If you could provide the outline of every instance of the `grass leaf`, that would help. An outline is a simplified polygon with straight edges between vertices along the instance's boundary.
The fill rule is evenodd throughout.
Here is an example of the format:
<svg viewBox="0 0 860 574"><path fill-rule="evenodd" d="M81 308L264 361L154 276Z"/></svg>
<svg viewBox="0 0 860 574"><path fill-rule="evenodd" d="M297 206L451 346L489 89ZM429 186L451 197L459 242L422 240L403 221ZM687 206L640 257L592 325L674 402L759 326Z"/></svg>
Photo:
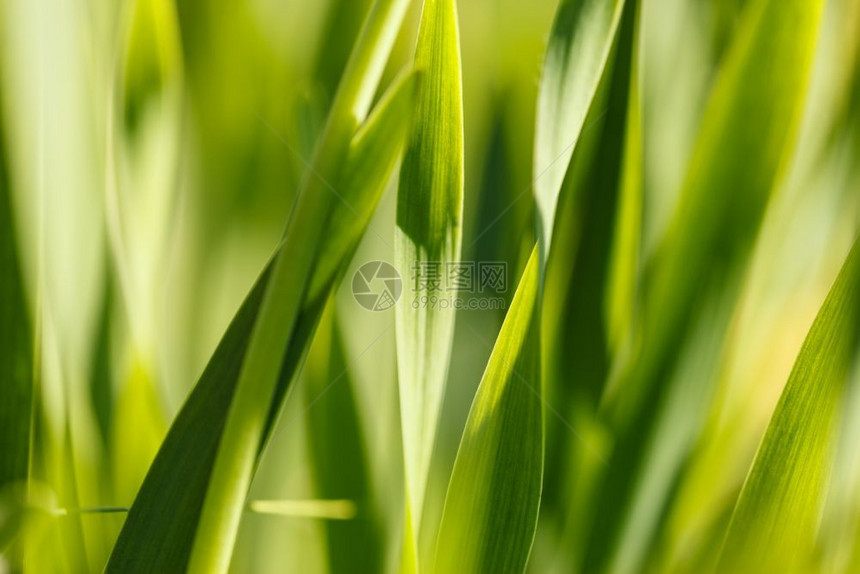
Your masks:
<svg viewBox="0 0 860 574"><path fill-rule="evenodd" d="M522 571L526 566L535 531L543 478L544 434L540 356L540 291L551 242L558 201L575 149L580 140L587 116L595 114L594 103L615 38L624 2L563 0L557 11L547 53L539 95L535 152L535 194L538 210L539 244L535 247L504 323L473 404L449 485L437 547L436 567L439 572Z"/></svg>
<svg viewBox="0 0 860 574"><path fill-rule="evenodd" d="M699 303L703 283L718 275L727 277L745 265L773 190L781 180L781 171L793 152L807 88L823 2L792 1L789 5L771 0L758 0L748 5L734 42L727 53L710 98L675 215L646 272L645 328L643 358L637 377L641 380L654 375L667 355L674 355L678 334L689 325L691 312ZM619 419L627 417L624 403L637 403L649 389L648 383L628 385L619 400Z"/></svg>
<svg viewBox="0 0 860 574"><path fill-rule="evenodd" d="M323 225L334 202L328 180L339 181L340 169L348 154L348 146L371 101L408 4L405 0L378 0L371 11L348 64L286 229L282 247L276 255L242 363L234 397L230 405L197 530L189 567L191 573L227 572L238 530L242 510L256 465L259 448L266 435L267 423L282 367L282 358L300 314L307 283L317 259L318 244L324 240Z"/></svg>
<svg viewBox="0 0 860 574"><path fill-rule="evenodd" d="M150 572L181 571L187 567L192 543L200 520L204 494L209 483L218 442L224 431L225 418L234 397L239 372L272 268L271 261L255 284L231 323L198 382L173 424L130 511L107 567L107 572ZM311 287L281 361L281 370L271 403L267 404L265 428L255 448L255 460L261 451L289 387L299 368L329 293L355 249L383 190L403 141L416 85L415 74L408 74L394 85L356 134L348 149L340 191L345 202L333 208L323 235L329 238L320 249L325 259L316 266L308 283Z"/></svg>
<svg viewBox="0 0 860 574"><path fill-rule="evenodd" d="M395 165L406 136L413 113L413 107L421 85L422 72L413 69L398 77L384 95L366 121L357 131L350 144L341 177L340 193L346 201L337 201L329 217L326 239L322 245L317 267L310 283L309 298L314 299L325 290L330 277L341 263L342 254L357 246L365 226L356 226L356 220L369 220L375 210L388 177Z"/></svg>
<svg viewBox="0 0 860 574"><path fill-rule="evenodd" d="M547 402L565 415L565 421L553 416L546 419L546 465L542 509L544 531L550 532L556 522L563 524L565 542L557 543L559 559L572 564L580 559L584 545L582 531L588 528L592 512L587 475L600 476L604 462L594 446L602 444L594 433L585 441L569 431L571 426L578 431L595 427L595 411L614 362L629 352L640 278L639 257L643 199L641 88L641 3L637 0L625 1L615 40L581 138L573 155L559 204L552 249L547 265L542 312L542 354ZM574 479L564 468L576 469Z"/></svg>
<svg viewBox="0 0 860 574"><path fill-rule="evenodd" d="M720 570L730 572L788 572L808 570L807 561L815 540L826 494L835 450L841 402L860 340L860 242L857 241L819 312L804 342L761 443L736 505L721 555Z"/></svg>
<svg viewBox="0 0 860 574"><path fill-rule="evenodd" d="M642 328L636 355L603 399L619 434L600 497L599 511L588 548L586 570L637 571L656 530L665 500L700 427L722 344L765 208L792 155L807 89L822 2L760 0L748 4L732 45L728 49L709 100L674 218L646 269L643 281Z"/></svg>
<svg viewBox="0 0 860 574"><path fill-rule="evenodd" d="M408 145L404 153L398 189L395 258L401 272L413 278L408 293L440 299L457 296L446 284L449 266L460 258L464 175L462 91L457 17L455 0L425 0L423 8L414 65L425 74ZM419 532L426 484L447 375L456 312L431 305L415 305L408 299L396 307L396 341L406 485L408 527L405 542L414 546Z"/></svg>
<svg viewBox="0 0 860 574"><path fill-rule="evenodd" d="M643 204L643 174L644 168L642 91L641 4L640 0L631 0L631 19L629 37L630 47L621 42L619 50L630 49L628 75L623 144L613 236L611 244L604 311L607 333L608 345L613 352L619 352L632 325L636 308L640 265Z"/></svg>
<svg viewBox="0 0 860 574"><path fill-rule="evenodd" d="M267 514L286 517L313 518L331 521L348 521L354 519L356 514L356 506L354 501L346 499L317 499L313 500L252 500L248 506L251 511L260 514Z"/></svg>
<svg viewBox="0 0 860 574"><path fill-rule="evenodd" d="M554 21L545 59L539 94L535 143L535 196L538 210L539 234L543 241L542 258L546 260L552 238L558 200L571 157L578 142L602 76L616 32L624 0L561 0Z"/></svg>
<svg viewBox="0 0 860 574"><path fill-rule="evenodd" d="M622 5L622 17L587 120L588 130L582 133L573 154L559 202L553 249L548 261L544 289L544 337L546 377L560 379L553 391L568 395L573 391L593 403L599 396L614 355L626 341L633 319L635 299L639 280L639 242L642 214L642 157L638 35L639 23L639 2L630 0ZM566 382L576 377L576 385Z"/></svg>
<svg viewBox="0 0 860 574"><path fill-rule="evenodd" d="M33 398L33 359L30 321L19 260L10 192L6 171L6 154L2 129L0 124L0 278L0 372L0 496L11 495L12 489L20 490L27 480L30 455L32 402Z"/></svg>
<svg viewBox="0 0 860 574"><path fill-rule="evenodd" d="M537 245L532 253L500 332L471 408L448 488L438 539L435 571L442 573L522 572L528 560L536 527L543 474L543 414L540 391L539 308L539 273Z"/></svg>

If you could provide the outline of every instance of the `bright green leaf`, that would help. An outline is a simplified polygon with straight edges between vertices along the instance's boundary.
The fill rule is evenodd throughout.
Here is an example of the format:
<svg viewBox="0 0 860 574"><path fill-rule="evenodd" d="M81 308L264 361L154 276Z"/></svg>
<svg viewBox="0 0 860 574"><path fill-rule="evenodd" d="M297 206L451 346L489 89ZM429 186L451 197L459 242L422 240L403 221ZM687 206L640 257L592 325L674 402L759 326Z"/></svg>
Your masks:
<svg viewBox="0 0 860 574"><path fill-rule="evenodd" d="M266 435L268 417L282 371L282 356L288 350L291 336L298 321L309 279L318 257L318 245L324 241L323 226L335 200L328 179L339 181L340 169L348 154L349 143L369 106L408 4L407 0L378 0L372 9L349 61L331 110L289 220L282 245L275 257L243 360L233 400L230 404L195 537L189 568L192 573L207 574L227 571L238 531L245 500L256 466L259 447Z"/></svg>
<svg viewBox="0 0 860 574"><path fill-rule="evenodd" d="M579 561L586 545L582 533L587 532L593 510L590 476L601 476L604 462L593 446L602 444L593 434L585 441L569 431L568 424L579 431L595 427L595 410L614 361L627 353L636 309L639 280L639 253L643 201L640 20L640 1L631 0L624 3L616 37L583 132L575 150L559 204L555 232L544 285L542 347L547 402L565 415L566 421L550 416L546 422L546 464L542 511L547 518L540 525L549 536L556 524L564 524L563 542L558 542L557 558L569 564ZM574 469L574 475L563 470Z"/></svg>
<svg viewBox="0 0 860 574"><path fill-rule="evenodd" d="M609 347L616 353L620 351L634 319L640 262L643 202L643 174L644 166L642 100L641 88L642 66L641 33L641 1L634 0L630 9L633 13L629 38L630 46L622 44L619 50L630 49L630 67L625 71L629 74L626 104L622 161L613 238L609 263L604 311Z"/></svg>
<svg viewBox="0 0 860 574"><path fill-rule="evenodd" d="M398 192L395 256L400 272L416 278L405 291L439 299L457 296L445 283L448 265L460 259L464 174L462 91L457 17L455 0L425 0L415 58L415 67L424 72L422 89L401 169ZM406 482L408 526L405 543L412 545L419 532L426 484L447 374L454 328L455 312L437 305L415 305L408 298L396 307L397 358ZM430 273L414 272L422 264L437 270L439 281L428 280L424 286L416 283ZM417 558L404 555L404 560Z"/></svg>
<svg viewBox="0 0 860 574"><path fill-rule="evenodd" d="M539 336L539 278L538 249L536 245L532 253L500 332L471 408L450 481L438 538L435 572L446 573L523 572L530 554L537 520L543 474L543 414L541 392Z"/></svg>
<svg viewBox="0 0 860 574"><path fill-rule="evenodd" d="M781 170L793 152L809 77L823 1L819 0L783 2L759 0L747 5L741 26L721 68L709 101L675 217L647 269L645 291L645 346L636 378L640 381L654 376L667 356L676 356L674 346L681 331L689 326L693 308L700 303L703 284L718 275L729 278L745 265L774 187L781 181ZM650 388L647 382L627 385L618 400L621 419Z"/></svg>
<svg viewBox="0 0 860 574"><path fill-rule="evenodd" d="M612 359L625 342L632 324L639 277L639 241L642 213L642 157L638 33L638 1L629 1L622 6L622 15L587 123L571 159L559 204L552 252L548 260L544 290L544 344L548 379L563 399L574 391L590 402L596 402L604 385ZM568 384L574 377L577 384Z"/></svg>
<svg viewBox="0 0 860 574"><path fill-rule="evenodd" d="M329 217L328 230L310 286L309 297L313 300L325 290L327 282L340 264L342 254L357 246L365 227L355 225L356 220L369 220L376 208L388 176L393 169L404 141L413 111L416 95L420 86L421 72L411 70L397 78L351 141L340 180L341 184L337 192L342 195L343 201L337 200Z"/></svg>
<svg viewBox="0 0 860 574"><path fill-rule="evenodd" d="M238 311L201 377L173 424L130 511L107 567L108 572L136 571L151 572L180 571L187 567L191 547L199 522L206 488L209 483L218 442L223 433L226 415L234 396L238 375L272 266L271 261ZM381 194L400 149L411 112L411 103L416 85L414 73L395 84L355 136L348 150L340 192L345 203L333 206L324 236L332 238L319 249L325 259L316 266L309 282L312 296L306 299L281 361L279 381L266 411L265 429L255 448L255 464L305 353L327 297L354 251ZM358 163L372 160L372 166ZM185 478L176 482L177 474Z"/></svg>
<svg viewBox="0 0 860 574"><path fill-rule="evenodd" d="M372 3L372 0L338 0L330 3L326 16L325 30L321 37L324 39L317 48L314 76L316 81L321 85L328 97L332 97L336 91L337 85L343 72L355 40L360 31L361 25Z"/></svg>

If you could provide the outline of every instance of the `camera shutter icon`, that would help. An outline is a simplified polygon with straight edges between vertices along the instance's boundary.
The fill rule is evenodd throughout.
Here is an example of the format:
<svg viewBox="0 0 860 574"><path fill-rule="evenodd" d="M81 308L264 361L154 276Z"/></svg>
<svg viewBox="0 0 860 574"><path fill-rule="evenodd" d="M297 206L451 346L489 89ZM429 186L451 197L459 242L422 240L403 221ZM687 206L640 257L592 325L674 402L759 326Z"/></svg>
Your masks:
<svg viewBox="0 0 860 574"><path fill-rule="evenodd" d="M392 265L383 261L371 261L360 266L354 274L352 282L352 292L355 299L361 306L370 311L385 311L394 306L402 292L402 281L399 273Z"/></svg>

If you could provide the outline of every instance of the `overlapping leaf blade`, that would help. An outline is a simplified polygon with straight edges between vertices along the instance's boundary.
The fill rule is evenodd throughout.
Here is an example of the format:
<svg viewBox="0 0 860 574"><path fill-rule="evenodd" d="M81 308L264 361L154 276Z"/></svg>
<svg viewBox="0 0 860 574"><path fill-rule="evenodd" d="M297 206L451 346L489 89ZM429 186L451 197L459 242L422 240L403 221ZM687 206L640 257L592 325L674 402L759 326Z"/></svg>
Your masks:
<svg viewBox="0 0 860 574"><path fill-rule="evenodd" d="M603 471L603 443L598 433L587 434L602 424L594 413L614 361L628 353L638 300L640 240L643 201L641 79L641 9L639 0L627 0L623 6L617 33L583 132L572 157L560 203L544 289L542 338L547 402L565 417L548 417L546 423L546 474L542 504L544 532L551 537L559 525L562 539L555 554L559 567L572 568L580 559L585 546L584 539L595 511L590 485Z"/></svg>
<svg viewBox="0 0 860 574"><path fill-rule="evenodd" d="M401 274L409 276L406 293L419 299L403 301L396 309L397 358L406 482L408 527L405 539L404 563L417 562L415 537L419 534L427 478L446 381L455 321L455 311L429 302L457 296L446 282L460 255L464 175L461 67L455 0L426 0L423 8L414 65L424 73L422 91L417 103L416 115L401 169L398 193L395 256Z"/></svg>
<svg viewBox="0 0 860 574"><path fill-rule="evenodd" d="M741 26L721 68L707 108L675 216L646 271L645 300L645 348L635 376L640 382L654 376L678 339L678 334L690 325L691 310L698 305L704 283L718 275L727 278L744 267L770 197L794 148L808 81L822 7L821 1L786 4L763 0L748 5ZM648 382L628 384L617 400L619 419L635 409L650 387ZM785 67L773 62L786 62Z"/></svg>
<svg viewBox="0 0 860 574"><path fill-rule="evenodd" d="M540 323L539 296L539 255L537 245L533 250L503 325L471 408L450 481L440 528L434 572L446 573L520 572L524 570L531 550L537 519L543 475L543 408L541 394L539 335Z"/></svg>
<svg viewBox="0 0 860 574"><path fill-rule="evenodd" d="M629 13L629 30L622 29L619 50L629 53L629 67L623 70L627 75L625 121L616 210L614 218L615 223L609 258L606 294L603 312L606 325L608 346L615 353L620 353L634 321L636 309L641 253L644 166L642 92L641 5L640 0L633 0L630 7L625 6Z"/></svg>
<svg viewBox="0 0 860 574"><path fill-rule="evenodd" d="M638 1L623 3L621 18L608 60L587 120L587 128L576 145L564 184L555 227L555 240L547 268L544 292L544 342L549 379L563 388L553 389L565 396L573 392L594 403L600 395L613 356L626 341L632 323L639 276L639 240L642 212L642 156L638 34Z"/></svg>
<svg viewBox="0 0 860 574"><path fill-rule="evenodd" d="M323 89L329 98L335 94L337 86L348 60L355 39L360 32L361 22L373 0L339 0L330 4L326 15L325 30L322 36L323 40L318 47L314 67L314 79Z"/></svg>
<svg viewBox="0 0 860 574"><path fill-rule="evenodd" d="M546 59L539 98L535 155L535 193L538 210L538 244L533 251L497 341L470 413L449 486L437 547L436 568L441 572L457 569L464 572L522 571L527 563L535 531L543 478L544 434L540 348L540 318L541 292L560 194L589 112L594 113L593 105L615 38L624 3L605 1L583 2L563 1L556 15Z"/></svg>
<svg viewBox="0 0 860 574"><path fill-rule="evenodd" d="M860 243L856 242L809 331L761 443L736 505L721 555L720 570L730 572L784 572L807 571L822 511L835 450L841 402L860 340Z"/></svg>
<svg viewBox="0 0 860 574"><path fill-rule="evenodd" d="M605 399L620 433L598 504L600 509L588 548L586 570L626 572L639 569L680 466L700 426L726 329L768 200L792 154L808 82L822 2L761 0L747 5L737 35L727 53L707 107L678 208L668 230L646 270L643 285L642 330L638 352Z"/></svg>
<svg viewBox="0 0 860 574"><path fill-rule="evenodd" d="M372 9L350 58L289 219L281 246L274 258L258 316L253 327L219 445L189 563L189 572L204 574L227 571L238 532L245 500L255 470L259 445L266 435L266 417L277 390L283 354L287 349L304 302L309 280L318 257L319 246L324 240L322 224L331 212L334 200L329 190L337 194L328 180L339 181L343 162L347 157L349 143L369 106L408 4L407 0L378 0Z"/></svg>
<svg viewBox="0 0 860 574"><path fill-rule="evenodd" d="M538 211L539 235L543 241L542 256L545 262L548 255L559 198L570 160L578 142L606 65L621 15L624 0L562 0L556 13L545 59L539 94L535 144L535 195Z"/></svg>
<svg viewBox="0 0 860 574"><path fill-rule="evenodd" d="M270 262L241 306L194 389L176 418L136 498L107 566L107 572L137 571L142 572L182 571L187 566L219 440L224 430L224 422L234 395L239 372L272 266ZM403 142L417 85L417 75L408 73L392 87L353 139L348 151L340 192L346 202L336 204L325 227L331 240L321 246L322 260L309 280L310 290L287 346L275 394L269 406L264 437L257 446L258 453L262 450L291 383L298 371L326 299L355 249L381 194Z"/></svg>

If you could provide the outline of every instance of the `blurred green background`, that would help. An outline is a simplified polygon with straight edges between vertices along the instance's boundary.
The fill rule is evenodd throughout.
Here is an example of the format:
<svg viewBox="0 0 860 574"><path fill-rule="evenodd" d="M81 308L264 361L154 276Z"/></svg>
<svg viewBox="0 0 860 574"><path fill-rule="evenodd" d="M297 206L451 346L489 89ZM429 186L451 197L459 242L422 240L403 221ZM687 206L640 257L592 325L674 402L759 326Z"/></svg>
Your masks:
<svg viewBox="0 0 860 574"><path fill-rule="evenodd" d="M135 494L164 434L250 286L275 248L369 0L252 0L238 3L215 0L2 0L0 7L0 88L3 198L23 278L24 327L8 340L39 342L32 368L39 376L36 487L50 512L19 529L10 510L0 517L1 573L23 554L40 555L47 570L74 570L60 558L50 524L66 499L94 512L81 516L82 531L62 534L84 539L86 570L100 572ZM651 567L695 571L728 515L801 343L858 230L860 189L860 1L828 1L798 147L785 179L773 195L713 385L713 397L662 520L649 561ZM391 182L314 342L309 360L256 475L250 500L357 499L359 517L342 523L308 516L246 512L233 562L235 572L348 571L327 545L349 543L368 569L396 570L402 514L402 470L392 312L372 313L355 304L348 286L355 269L368 260L394 260L389 240L394 233L395 182ZM556 5L555 0L461 0L458 4L462 47L466 162L463 260L508 262L509 300L533 242L533 151L536 99L543 54ZM644 183L643 258L648 258L673 212L705 104L722 55L733 34L746 0L645 0L643 5ZM609 449L611 434L565 364L550 367L547 400L597 451L582 451L580 439L548 417L547 483L530 570L572 572L583 538L569 514L594 504L585 470ZM437 525L462 428L505 311L459 311L450 374L431 475L425 521ZM857 440L842 445L825 517L821 555L837 572L854 563L860 513L860 469ZM412 59L420 4L413 4L382 85ZM572 304L554 318L561 334L585 312ZM846 426L860 421L860 393L845 400ZM21 485L8 479L2 492L5 508L13 509ZM421 545L432 549L435 533L428 527ZM317 455L342 452L337 462ZM340 482L320 478L342 473Z"/></svg>

